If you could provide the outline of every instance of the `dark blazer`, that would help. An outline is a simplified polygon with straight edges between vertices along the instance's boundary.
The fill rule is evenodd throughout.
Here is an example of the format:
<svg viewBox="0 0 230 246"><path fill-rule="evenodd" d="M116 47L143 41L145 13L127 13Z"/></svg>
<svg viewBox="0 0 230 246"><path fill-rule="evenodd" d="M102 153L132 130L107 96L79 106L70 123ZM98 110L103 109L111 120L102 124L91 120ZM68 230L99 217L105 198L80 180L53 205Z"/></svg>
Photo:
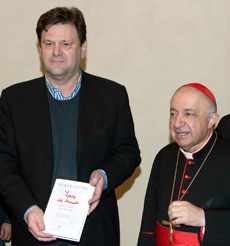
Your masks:
<svg viewBox="0 0 230 246"><path fill-rule="evenodd" d="M2 200L1 196L0 199L0 228L2 224L5 223L11 224L11 221L9 217L8 216L10 213L9 209L7 208L9 207L6 207Z"/></svg>
<svg viewBox="0 0 230 246"><path fill-rule="evenodd" d="M222 117L218 124L216 131L217 131L219 135L228 140L230 140L230 114L227 114L229 115L224 115L226 116Z"/></svg>
<svg viewBox="0 0 230 246"><path fill-rule="evenodd" d="M77 173L79 181L88 182L92 171L101 168L106 172L108 179L108 188L103 193L99 206L87 219L81 240L82 246L96 245L100 246L107 245L112 246L119 245L119 225L117 205L114 189L130 177L140 162L140 154L134 131L134 127L127 94L125 87L114 82L91 75L83 72L82 83L80 94L78 125ZM21 246L28 245L32 246L45 245L36 240L28 231L23 218L25 212L30 206L35 204L45 210L51 191L51 184L53 165L53 156L51 127L46 85L44 77L17 84L3 90L0 102L0 192L14 213L13 226L13 246Z"/></svg>

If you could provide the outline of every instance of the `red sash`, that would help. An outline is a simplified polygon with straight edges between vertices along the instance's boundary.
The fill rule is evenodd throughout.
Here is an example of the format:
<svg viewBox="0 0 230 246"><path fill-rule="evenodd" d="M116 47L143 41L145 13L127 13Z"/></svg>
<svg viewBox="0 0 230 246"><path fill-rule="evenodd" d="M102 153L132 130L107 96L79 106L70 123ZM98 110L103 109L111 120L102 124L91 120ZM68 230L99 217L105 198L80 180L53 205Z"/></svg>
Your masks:
<svg viewBox="0 0 230 246"><path fill-rule="evenodd" d="M192 233L184 232L173 230L173 244L170 244L169 241L169 228L167 228L161 225L157 222L156 224L155 235L155 245L158 246L200 246L198 239L198 234L196 233Z"/></svg>

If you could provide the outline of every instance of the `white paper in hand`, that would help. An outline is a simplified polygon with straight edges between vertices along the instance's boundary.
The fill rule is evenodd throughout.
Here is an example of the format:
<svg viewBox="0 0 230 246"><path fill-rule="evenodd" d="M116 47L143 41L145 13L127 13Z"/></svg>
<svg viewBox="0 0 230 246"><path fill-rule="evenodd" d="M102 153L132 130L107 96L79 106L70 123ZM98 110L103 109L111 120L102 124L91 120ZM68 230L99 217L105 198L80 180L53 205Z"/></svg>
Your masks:
<svg viewBox="0 0 230 246"><path fill-rule="evenodd" d="M79 242L81 237L82 232L85 222L89 208L88 201L92 198L95 188L88 183L61 179L56 179L49 201L44 214L44 222L46 228L44 232L48 233L54 236L54 237L69 240Z"/></svg>

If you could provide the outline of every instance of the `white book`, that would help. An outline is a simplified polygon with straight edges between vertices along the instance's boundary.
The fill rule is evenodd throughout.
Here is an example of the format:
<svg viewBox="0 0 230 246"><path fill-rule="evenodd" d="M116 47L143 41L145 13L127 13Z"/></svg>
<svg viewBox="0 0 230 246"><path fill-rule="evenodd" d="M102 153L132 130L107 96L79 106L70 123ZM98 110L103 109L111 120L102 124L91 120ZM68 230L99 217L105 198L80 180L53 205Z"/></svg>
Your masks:
<svg viewBox="0 0 230 246"><path fill-rule="evenodd" d="M45 232L50 234L57 238L73 241L79 242L81 237L82 232L88 212L89 208L88 202L92 197L94 193L95 188L88 183L81 182L62 179L56 179L52 192L50 197L44 214Z"/></svg>

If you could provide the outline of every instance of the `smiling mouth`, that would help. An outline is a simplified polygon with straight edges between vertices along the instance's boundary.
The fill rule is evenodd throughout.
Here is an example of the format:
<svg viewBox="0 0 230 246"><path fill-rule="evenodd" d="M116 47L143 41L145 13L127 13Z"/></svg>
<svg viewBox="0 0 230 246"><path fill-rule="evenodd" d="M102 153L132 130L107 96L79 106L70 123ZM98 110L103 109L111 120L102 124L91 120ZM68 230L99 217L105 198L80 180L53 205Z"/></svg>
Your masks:
<svg viewBox="0 0 230 246"><path fill-rule="evenodd" d="M188 132L176 132L176 134L178 137L182 137L188 135Z"/></svg>

